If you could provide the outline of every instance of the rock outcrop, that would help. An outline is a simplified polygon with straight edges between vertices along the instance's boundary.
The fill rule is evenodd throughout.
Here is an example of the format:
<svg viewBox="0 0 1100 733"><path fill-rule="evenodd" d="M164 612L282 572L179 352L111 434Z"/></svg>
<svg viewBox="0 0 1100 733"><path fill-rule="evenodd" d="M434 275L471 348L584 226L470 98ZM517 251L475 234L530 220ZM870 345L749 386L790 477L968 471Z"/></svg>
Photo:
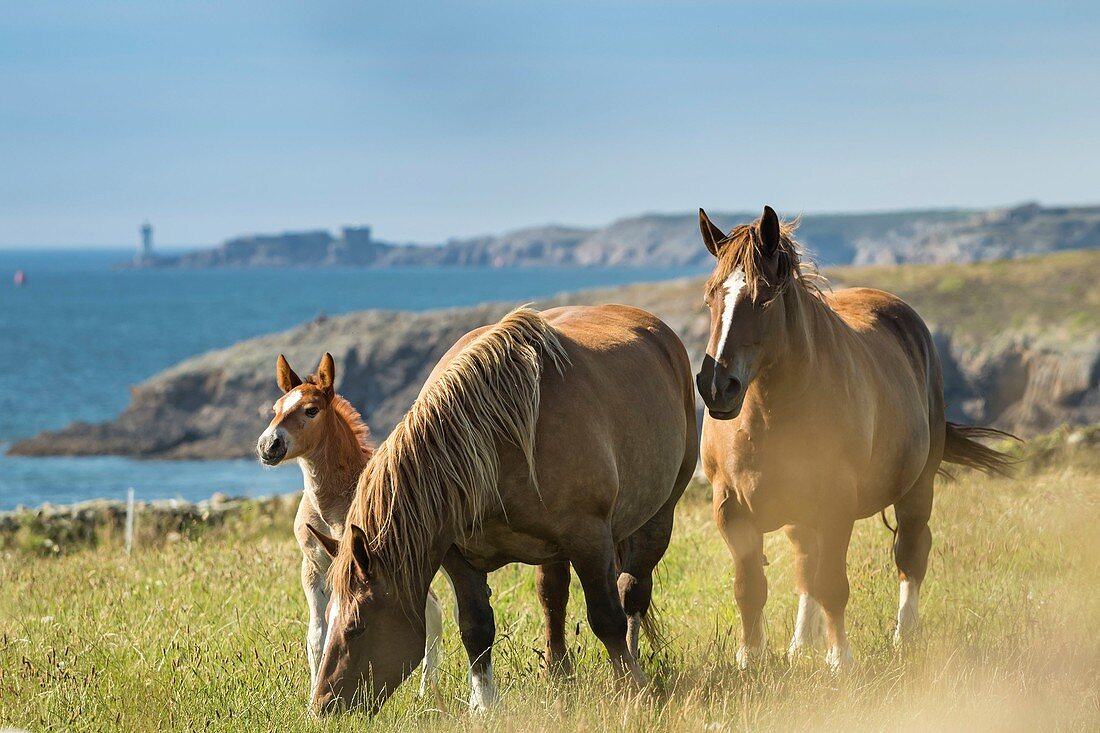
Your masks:
<svg viewBox="0 0 1100 733"><path fill-rule="evenodd" d="M338 390L362 410L377 437L382 438L407 409L438 358L465 332L501 317L512 303L421 313L370 311L321 320L189 359L133 388L130 406L114 421L97 425L77 424L14 444L10 452L23 455L81 455L116 454L163 458L224 458L250 455L278 394L274 377L274 359L283 352L302 374L313 369L326 349L337 358ZM951 419L995 426L1029 436L1061 424L1100 423L1100 288L1096 288L1100 250L1021 260L970 265L849 268L827 272L836 288L843 284L875 286L899 294L915 307L933 327L944 365ZM624 302L646 308L665 320L684 339L694 365L700 361L708 333L708 314L702 306L702 280L692 279L580 293L538 303L539 308L562 303Z"/></svg>

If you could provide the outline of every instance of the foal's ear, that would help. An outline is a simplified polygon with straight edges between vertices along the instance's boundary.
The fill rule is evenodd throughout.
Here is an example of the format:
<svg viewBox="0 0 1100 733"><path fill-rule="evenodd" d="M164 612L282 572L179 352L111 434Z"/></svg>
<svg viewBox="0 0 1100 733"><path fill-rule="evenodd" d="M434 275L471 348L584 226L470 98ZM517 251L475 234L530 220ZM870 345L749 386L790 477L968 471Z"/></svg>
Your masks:
<svg viewBox="0 0 1100 733"><path fill-rule="evenodd" d="M718 257L719 243L726 238L726 234L719 228L713 224L703 209L699 208L699 223L703 241L707 249L713 256Z"/></svg>
<svg viewBox="0 0 1100 733"><path fill-rule="evenodd" d="M334 394L335 370L334 360L331 354L326 352L322 358L316 373L319 387L324 391L327 398L331 399Z"/></svg>
<svg viewBox="0 0 1100 733"><path fill-rule="evenodd" d="M277 360L276 370L277 372L277 383L280 389L285 393L301 385L302 381L299 377L291 368L288 362L284 356L280 354Z"/></svg>
<svg viewBox="0 0 1100 733"><path fill-rule="evenodd" d="M322 533L311 524L307 522L306 527L320 543L326 553L330 558L334 558L338 551L339 545L339 541L329 536Z"/></svg>
<svg viewBox="0 0 1100 733"><path fill-rule="evenodd" d="M358 572L363 579L369 578L371 574L371 560L369 550L369 542L366 533L357 525L351 523L350 528L353 555L355 566Z"/></svg>
<svg viewBox="0 0 1100 733"><path fill-rule="evenodd" d="M775 253L779 246L781 234L779 219L775 211L769 206L765 206L759 225L759 232L765 256L770 257Z"/></svg>

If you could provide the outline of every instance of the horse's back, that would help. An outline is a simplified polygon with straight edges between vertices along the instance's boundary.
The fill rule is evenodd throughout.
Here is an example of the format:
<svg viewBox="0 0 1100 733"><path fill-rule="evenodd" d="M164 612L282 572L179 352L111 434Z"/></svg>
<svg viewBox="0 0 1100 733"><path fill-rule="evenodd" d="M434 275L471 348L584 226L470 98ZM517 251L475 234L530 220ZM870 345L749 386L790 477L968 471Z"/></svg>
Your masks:
<svg viewBox="0 0 1100 733"><path fill-rule="evenodd" d="M942 379L940 365L930 330L915 309L898 296L881 290L860 287L843 289L829 295L826 302L867 347L867 352L877 363L875 371L881 373L881 362L889 361L891 354L897 354L906 370L913 378L925 397L929 397L938 392L942 394ZM886 375L892 384L896 385L899 374L892 374L888 371Z"/></svg>
<svg viewBox="0 0 1100 733"><path fill-rule="evenodd" d="M490 544L527 563L550 560L576 530L576 522L593 521L609 523L616 541L629 535L682 493L681 476L689 476L699 454L690 359L676 334L657 317L639 308L617 305L559 307L540 313L553 329L570 361L560 372L547 360L540 379L540 401L535 440L535 470L539 494L533 493L523 453L513 446L501 445L500 492L504 507L501 517L486 519L484 535ZM458 341L433 372L433 379L469 344L492 326L474 330ZM467 553L490 555L489 549L469 546Z"/></svg>
<svg viewBox="0 0 1100 733"><path fill-rule="evenodd" d="M679 476L694 469L698 453L693 386L689 358L681 341L671 329L653 314L627 305L558 307L543 314L559 335L572 363L563 379L553 372L543 373L543 393L538 434L540 484L545 474L549 483L574 487L565 491L576 502L576 487L586 487L583 499L595 501L592 512L607 514L618 537L630 534L675 496Z"/></svg>

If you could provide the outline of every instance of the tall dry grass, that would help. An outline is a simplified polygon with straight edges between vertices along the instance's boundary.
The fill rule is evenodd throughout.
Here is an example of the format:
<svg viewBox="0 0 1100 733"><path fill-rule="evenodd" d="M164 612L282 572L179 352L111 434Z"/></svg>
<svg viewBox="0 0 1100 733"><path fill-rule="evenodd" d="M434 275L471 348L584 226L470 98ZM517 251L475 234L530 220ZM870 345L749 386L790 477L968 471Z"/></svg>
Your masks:
<svg viewBox="0 0 1100 733"><path fill-rule="evenodd" d="M682 504L672 546L660 572L656 594L668 646L655 650L643 641L644 666L653 681L650 693L627 700L613 685L602 649L586 628L578 584L574 583L569 639L578 663L574 681L551 685L539 673L541 629L530 568L510 567L492 575L499 639L493 656L504 702L490 717L472 718L465 710L465 661L453 621L448 621L443 681L438 698L417 699L413 683L404 686L373 722L352 714L318 723L305 718L308 677L304 653L305 611L297 584L298 552L290 536L291 515L248 514L190 540L159 544L124 558L114 542L55 558L9 550L0 567L0 723L36 730L360 730L461 729L546 731L577 730L886 730L1095 730L1100 728L1100 463L1086 451L1049 459L1012 482L965 473L956 483L938 485L931 570L921 596L922 634L901 652L890 644L898 589L889 553L890 535L875 518L858 524L849 558L852 597L847 618L857 666L840 678L824 670L821 658L790 666L784 657L796 610L790 552L781 534L767 539L771 657L758 669L742 674L734 665L737 613L733 602L731 564L711 522L704 490L696 487Z"/></svg>

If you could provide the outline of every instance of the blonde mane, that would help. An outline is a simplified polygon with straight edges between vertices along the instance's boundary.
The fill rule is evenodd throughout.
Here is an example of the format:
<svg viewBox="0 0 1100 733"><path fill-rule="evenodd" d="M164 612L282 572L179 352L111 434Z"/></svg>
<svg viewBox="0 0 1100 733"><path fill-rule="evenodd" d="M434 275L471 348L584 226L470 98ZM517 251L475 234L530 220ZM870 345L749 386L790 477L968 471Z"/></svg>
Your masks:
<svg viewBox="0 0 1100 733"><path fill-rule="evenodd" d="M706 285L706 292L708 299L715 293L735 270L740 269L744 274L750 297L756 300L762 273L763 244L760 235L760 218L750 224L737 225L722 241L718 242L718 262ZM780 223L780 240L778 248L778 283L765 283L774 289L775 295L779 295L794 281L812 294L820 298L824 279L818 272L813 262L806 257L805 249L792 237L800 222L798 218Z"/></svg>
<svg viewBox="0 0 1100 733"><path fill-rule="evenodd" d="M370 541L370 559L385 569L405 601L410 600L412 577L425 563L441 529L449 527L462 537L479 525L492 504L500 505L498 444L509 443L519 447L525 456L535 490L534 440L540 402L540 379L547 360L561 373L569 359L554 330L541 315L525 307L512 312L465 347L416 401L387 439L379 446L361 475L344 526L357 525ZM353 558L352 541L343 541L331 567L330 582L335 593L346 596L350 590Z"/></svg>

